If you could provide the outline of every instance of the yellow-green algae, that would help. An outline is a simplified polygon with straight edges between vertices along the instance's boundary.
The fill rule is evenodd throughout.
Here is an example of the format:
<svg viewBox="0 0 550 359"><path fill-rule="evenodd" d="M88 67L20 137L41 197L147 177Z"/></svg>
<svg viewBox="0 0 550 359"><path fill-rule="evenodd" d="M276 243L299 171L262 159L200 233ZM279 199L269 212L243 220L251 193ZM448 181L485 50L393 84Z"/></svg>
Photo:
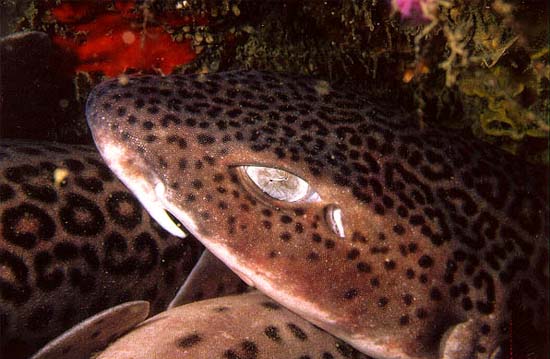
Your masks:
<svg viewBox="0 0 550 359"><path fill-rule="evenodd" d="M219 71L242 67L309 74L337 82L351 80L362 84L380 96L393 99L416 113L418 121L428 126L445 126L455 128L471 128L474 134L528 159L548 163L549 105L548 1L474 0L470 1L428 0L423 19L402 19L386 0L355 1L351 0L268 1L210 0L164 1L149 0L144 3L160 21L164 9L178 7L183 15L206 15L210 19L207 26L174 27L170 29L175 42L189 37L200 56L195 63L181 67L182 72ZM22 19L20 28L44 29L49 17L33 12L34 19ZM62 32L64 27L54 24Z"/></svg>
<svg viewBox="0 0 550 359"><path fill-rule="evenodd" d="M459 1L433 1L423 23L402 19L390 9L386 1L343 1L282 2L275 6L271 1L264 5L241 3L243 22L237 25L238 45L231 65L237 67L258 68L311 74L338 81L349 79L362 82L382 96L402 99L401 103L408 104L418 113L418 120L429 125L442 125L455 128L471 127L474 134L498 145L511 152L548 163L549 107L548 85L550 77L548 57L548 6L545 2Z"/></svg>

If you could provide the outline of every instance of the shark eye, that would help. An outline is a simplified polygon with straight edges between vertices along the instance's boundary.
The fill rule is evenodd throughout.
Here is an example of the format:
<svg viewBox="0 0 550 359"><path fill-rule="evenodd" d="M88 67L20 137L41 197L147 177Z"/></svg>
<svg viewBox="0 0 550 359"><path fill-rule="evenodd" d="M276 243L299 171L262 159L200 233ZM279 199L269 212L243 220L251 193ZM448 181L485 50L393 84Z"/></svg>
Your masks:
<svg viewBox="0 0 550 359"><path fill-rule="evenodd" d="M265 194L277 200L289 202L305 201L315 201L319 199L319 195L314 191L308 183L299 177L283 170L268 167L252 166L241 166L240 168L255 185Z"/></svg>

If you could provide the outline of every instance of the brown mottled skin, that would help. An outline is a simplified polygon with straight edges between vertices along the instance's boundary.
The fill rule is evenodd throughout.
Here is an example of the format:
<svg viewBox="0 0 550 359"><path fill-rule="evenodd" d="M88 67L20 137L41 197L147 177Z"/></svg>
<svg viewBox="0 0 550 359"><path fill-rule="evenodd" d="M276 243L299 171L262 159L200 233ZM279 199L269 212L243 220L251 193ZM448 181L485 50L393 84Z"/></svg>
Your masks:
<svg viewBox="0 0 550 359"><path fill-rule="evenodd" d="M497 357L499 347L510 343L510 323L525 329L518 333L527 350L547 355L548 239L546 172L520 162L485 143L443 130L418 128L410 118L393 106L374 104L365 95L331 88L327 83L313 79L269 73L241 71L209 75L153 77L130 77L128 84L110 80L95 88L87 103L87 117L97 145L107 163L130 189L137 179L145 183L145 188L213 253L240 276L283 305L369 355L379 358L434 359L484 359ZM259 189L243 171L243 164L282 169L305 180L318 195L290 203L272 198ZM327 217L333 207L341 209L344 237L339 237Z"/></svg>
<svg viewBox="0 0 550 359"><path fill-rule="evenodd" d="M313 325L277 304L261 293L255 291L237 296L228 296L186 304L161 313L138 325L135 329L112 344L96 357L100 359L138 359L159 358L168 359L201 358L286 359L290 358L311 359L315 358L330 359L370 359L345 343Z"/></svg>
<svg viewBox="0 0 550 359"><path fill-rule="evenodd" d="M50 143L38 143L0 139L0 358L12 359L27 358L47 342L82 320L112 306L131 300L148 300L153 314L164 310L196 262L202 249L199 243L192 239L182 240L169 234L156 224L133 196L111 172L93 147Z"/></svg>

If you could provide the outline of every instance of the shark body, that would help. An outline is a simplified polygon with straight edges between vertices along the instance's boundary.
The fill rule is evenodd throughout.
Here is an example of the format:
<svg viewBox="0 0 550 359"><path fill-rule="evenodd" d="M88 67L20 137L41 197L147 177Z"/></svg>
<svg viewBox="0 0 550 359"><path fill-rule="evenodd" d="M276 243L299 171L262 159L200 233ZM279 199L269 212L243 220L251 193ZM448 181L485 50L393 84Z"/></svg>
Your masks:
<svg viewBox="0 0 550 359"><path fill-rule="evenodd" d="M316 327L274 302L264 295L255 292L206 300L180 306L159 314L140 324L129 333L113 343L99 355L97 359L130 359L163 358L167 359L186 358L236 358L257 359L264 358L281 359L294 358L311 359L315 358L330 359L372 359L355 350L347 344Z"/></svg>
<svg viewBox="0 0 550 359"><path fill-rule="evenodd" d="M48 143L39 143L1 139L0 147L0 357L14 359L27 358L48 341L82 320L114 305L128 301L140 299L150 301L152 313L157 313L165 309L197 261L203 248L191 238L182 240L167 233L144 211L139 202L111 172L93 147Z"/></svg>
<svg viewBox="0 0 550 359"><path fill-rule="evenodd" d="M164 209L170 212L213 253L244 280L293 311L369 355L383 359L483 359L505 357L509 344L511 323L534 339L524 346L539 357L547 356L548 298L548 215L545 172L523 163L483 142L439 129L421 129L395 106L375 104L361 94L332 88L328 83L308 78L269 73L237 71L222 74L156 77L152 76L129 77L128 81L109 80L94 89L87 102L87 116L96 144L109 167L134 192L148 211L162 218Z"/></svg>

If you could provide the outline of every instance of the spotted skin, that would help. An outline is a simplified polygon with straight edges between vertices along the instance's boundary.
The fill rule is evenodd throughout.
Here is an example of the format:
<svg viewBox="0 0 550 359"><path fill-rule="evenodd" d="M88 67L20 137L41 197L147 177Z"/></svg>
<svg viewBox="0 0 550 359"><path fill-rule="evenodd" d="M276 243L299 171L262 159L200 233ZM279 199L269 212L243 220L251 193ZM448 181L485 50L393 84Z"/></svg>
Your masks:
<svg viewBox="0 0 550 359"><path fill-rule="evenodd" d="M0 333L0 358L26 358L48 341L73 325L100 311L129 300L143 299L151 302L151 311L155 313L165 309L200 255L200 246L193 240L183 240L169 235L151 219L131 193L116 179L93 147L0 140Z"/></svg>
<svg viewBox="0 0 550 359"><path fill-rule="evenodd" d="M484 359L496 356L501 345L506 356L511 323L529 323L529 336L536 339L532 348L541 359L547 355L548 243L547 171L534 168L480 141L440 129L423 129L393 105L375 104L359 93L331 88L326 82L272 73L238 71L222 74L156 77L152 76L131 77L126 85L113 80L100 84L88 98L87 117L96 143L106 162L127 185L137 179L215 255L242 277L275 300L367 354L381 358L421 358ZM238 168L244 164L282 169L304 179L320 195L317 201L282 202L266 196ZM325 215L330 208L341 208L344 236L339 238ZM462 348L450 355L452 347Z"/></svg>
<svg viewBox="0 0 550 359"><path fill-rule="evenodd" d="M252 293L206 300L174 308L159 314L140 324L135 329L112 344L96 358L101 359L138 359L155 358L174 359L178 358L271 359L286 359L290 358L311 359L370 359L348 345L316 327L256 291Z"/></svg>

